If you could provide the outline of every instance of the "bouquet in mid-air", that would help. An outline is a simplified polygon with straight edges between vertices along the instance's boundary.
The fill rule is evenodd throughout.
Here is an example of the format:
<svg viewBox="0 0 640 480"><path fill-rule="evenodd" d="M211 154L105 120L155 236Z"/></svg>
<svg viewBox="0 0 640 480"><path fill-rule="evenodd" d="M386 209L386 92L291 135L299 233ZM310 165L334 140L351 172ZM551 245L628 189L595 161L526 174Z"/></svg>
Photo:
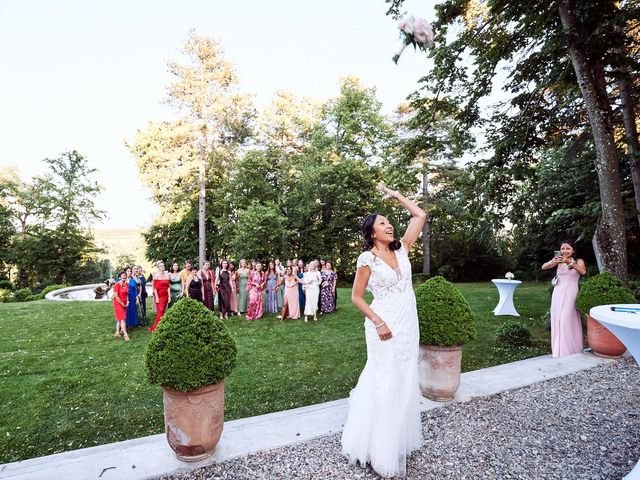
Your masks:
<svg viewBox="0 0 640 480"><path fill-rule="evenodd" d="M402 19L398 26L403 44L399 52L393 56L393 60L396 65L404 50L407 46L411 45L424 51L434 46L434 38L433 29L430 23L424 19L416 19L413 15Z"/></svg>

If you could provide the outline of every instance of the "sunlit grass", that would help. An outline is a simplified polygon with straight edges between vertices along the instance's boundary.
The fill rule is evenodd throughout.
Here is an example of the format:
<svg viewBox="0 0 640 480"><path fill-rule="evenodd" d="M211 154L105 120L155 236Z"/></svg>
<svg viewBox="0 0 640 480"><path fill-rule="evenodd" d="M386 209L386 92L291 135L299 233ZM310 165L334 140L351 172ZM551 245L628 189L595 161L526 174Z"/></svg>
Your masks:
<svg viewBox="0 0 640 480"><path fill-rule="evenodd" d="M0 461L7 462L163 432L162 397L161 388L147 384L144 373L143 352L150 335L144 328L133 329L129 343L112 338L114 327L112 308L109 303L81 302L70 303L40 301L20 304L0 304ZM238 364L228 380L226 388L226 420L242 418L346 397L355 384L366 358L362 326L363 318L350 303L350 289L341 289L339 293L339 312L321 316L317 323L304 324L301 320L281 322L273 316L251 323L237 317L226 322L239 347ZM479 331L478 338L464 348L463 370L471 370L547 352L549 335L541 318L548 308L549 298L545 284L524 284L516 290L516 306L522 315L521 319L531 327L536 347L516 352L494 349L493 332L506 317L495 317L491 312L498 300L497 290L489 283L458 284L474 311Z"/></svg>

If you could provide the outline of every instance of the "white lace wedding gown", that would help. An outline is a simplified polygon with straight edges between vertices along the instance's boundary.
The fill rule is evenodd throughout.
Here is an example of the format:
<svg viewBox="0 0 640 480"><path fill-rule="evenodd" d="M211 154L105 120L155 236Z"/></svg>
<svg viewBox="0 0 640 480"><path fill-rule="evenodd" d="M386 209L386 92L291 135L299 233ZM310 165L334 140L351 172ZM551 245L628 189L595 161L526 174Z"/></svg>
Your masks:
<svg viewBox="0 0 640 480"><path fill-rule="evenodd" d="M419 403L421 398L418 377L419 332L415 297L412 286L410 263L404 246L395 252L400 269L398 273L371 252L363 252L358 259L356 267L370 266L371 274L367 287L375 296L370 308L387 323L393 335L389 340L381 341L372 322L365 319L365 332L367 348L367 361L356 386L350 393L348 416L342 436L342 452L353 464L358 460L362 466L368 462L379 475L387 477L406 475L406 456L421 445L422 441Z"/></svg>

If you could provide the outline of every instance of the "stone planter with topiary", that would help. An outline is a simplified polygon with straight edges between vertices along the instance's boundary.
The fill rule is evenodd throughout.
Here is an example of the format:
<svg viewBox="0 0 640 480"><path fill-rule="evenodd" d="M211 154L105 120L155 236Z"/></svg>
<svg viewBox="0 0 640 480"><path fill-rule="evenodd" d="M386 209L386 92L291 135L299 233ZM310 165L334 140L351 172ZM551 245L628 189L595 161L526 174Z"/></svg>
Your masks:
<svg viewBox="0 0 640 480"><path fill-rule="evenodd" d="M419 381L421 391L425 397L438 401L447 401L452 399L459 386L463 345L474 339L476 334L476 327L469 304L457 288L441 276L437 276L428 280L415 290L420 331Z"/></svg>
<svg viewBox="0 0 640 480"><path fill-rule="evenodd" d="M626 348L609 330L589 315L591 308L602 305L617 304L630 304L635 303L635 299L630 289L625 286L621 281L609 272L604 272L588 279L581 287L576 301L576 305L579 311L586 316L587 324L587 339L593 353L600 356L611 358L618 358L625 352Z"/></svg>
<svg viewBox="0 0 640 480"><path fill-rule="evenodd" d="M185 461L197 461L211 455L222 434L224 415L224 386L226 378L234 368L237 354L237 347L225 324L201 303L189 298L181 300L165 314L147 346L144 357L148 380L152 383L161 385L163 389L165 426L168 443L175 452L178 458Z"/></svg>

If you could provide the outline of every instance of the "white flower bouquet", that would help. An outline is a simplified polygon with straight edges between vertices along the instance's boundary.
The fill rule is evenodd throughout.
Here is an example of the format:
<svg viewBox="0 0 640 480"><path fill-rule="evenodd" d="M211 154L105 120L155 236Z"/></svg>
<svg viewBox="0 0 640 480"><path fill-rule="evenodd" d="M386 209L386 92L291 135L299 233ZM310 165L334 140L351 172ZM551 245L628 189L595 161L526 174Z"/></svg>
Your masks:
<svg viewBox="0 0 640 480"><path fill-rule="evenodd" d="M505 278L508 280L513 280L514 278L514 274L510 272L508 272L505 274Z"/></svg>
<svg viewBox="0 0 640 480"><path fill-rule="evenodd" d="M396 65L405 48L409 45L413 45L414 47L424 51L434 46L434 35L432 25L425 19L416 19L412 15L401 20L398 26L403 44L400 50L393 56L393 60Z"/></svg>

